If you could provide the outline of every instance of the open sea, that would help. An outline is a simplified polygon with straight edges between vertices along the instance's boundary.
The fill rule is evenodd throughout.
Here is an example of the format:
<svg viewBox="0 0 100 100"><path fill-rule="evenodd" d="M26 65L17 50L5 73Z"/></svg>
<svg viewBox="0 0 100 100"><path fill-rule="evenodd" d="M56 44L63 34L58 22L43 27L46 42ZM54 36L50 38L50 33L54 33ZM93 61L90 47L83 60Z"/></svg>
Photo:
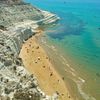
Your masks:
<svg viewBox="0 0 100 100"><path fill-rule="evenodd" d="M46 50L51 52L48 52L51 58L53 63L58 66L57 68L59 73L63 76L65 77L65 81L68 86L70 91L75 99L76 100L100 100L100 2L74 2L69 2L66 0L25 0L28 2L42 9L52 12L56 14L60 17L60 20L55 24L45 30L45 36L47 37L42 37L41 40L47 48Z"/></svg>

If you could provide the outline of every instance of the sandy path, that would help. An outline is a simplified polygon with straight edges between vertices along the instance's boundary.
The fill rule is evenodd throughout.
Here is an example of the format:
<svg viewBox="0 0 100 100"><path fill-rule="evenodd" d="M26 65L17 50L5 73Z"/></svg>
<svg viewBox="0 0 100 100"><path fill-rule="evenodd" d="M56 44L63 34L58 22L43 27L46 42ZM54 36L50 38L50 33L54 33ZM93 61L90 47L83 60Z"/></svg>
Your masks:
<svg viewBox="0 0 100 100"><path fill-rule="evenodd" d="M66 88L65 84L63 80L65 80L61 77L60 76L56 71L51 63L49 58L44 50L38 43L36 40L35 36L34 36L31 38L24 44L20 53L20 57L21 57L26 68L30 73L32 73L37 77L38 81L39 84L41 89L48 95L54 95L52 94L56 92L59 93L59 100L72 100L72 99L69 94L67 87Z"/></svg>

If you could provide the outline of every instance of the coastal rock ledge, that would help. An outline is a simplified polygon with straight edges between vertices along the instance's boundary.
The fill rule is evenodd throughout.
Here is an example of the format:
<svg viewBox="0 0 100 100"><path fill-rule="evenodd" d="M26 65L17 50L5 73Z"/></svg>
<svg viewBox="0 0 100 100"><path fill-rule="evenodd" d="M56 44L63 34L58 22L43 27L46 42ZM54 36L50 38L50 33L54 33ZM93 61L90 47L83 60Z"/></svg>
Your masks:
<svg viewBox="0 0 100 100"><path fill-rule="evenodd" d="M58 96L55 94L52 96L47 96L39 87L36 77L32 74L30 76L30 74L25 68L21 59L19 56L18 56L22 47L22 44L32 36L36 34L37 33L39 28L41 25L50 24L58 20L59 19L56 15L46 11L43 11L29 4L23 2L19 0L0 0L0 100L58 100Z"/></svg>

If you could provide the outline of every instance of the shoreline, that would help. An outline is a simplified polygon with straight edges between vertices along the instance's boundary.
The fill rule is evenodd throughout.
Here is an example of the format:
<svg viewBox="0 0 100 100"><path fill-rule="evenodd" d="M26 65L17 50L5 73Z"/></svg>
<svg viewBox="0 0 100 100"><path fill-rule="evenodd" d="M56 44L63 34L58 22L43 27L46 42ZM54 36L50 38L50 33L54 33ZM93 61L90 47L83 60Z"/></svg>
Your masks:
<svg viewBox="0 0 100 100"><path fill-rule="evenodd" d="M25 67L29 72L33 74L37 77L40 88L48 95L55 95L56 92L59 96L59 100L73 100L72 96L70 95L69 91L64 82L64 78L61 77L55 69L50 60L47 54L43 48L42 48L37 40L37 38L39 38L41 31L42 30L39 30L40 32L39 34L37 34L31 38L26 41L23 45L19 56L22 58L23 62L23 63Z"/></svg>
<svg viewBox="0 0 100 100"><path fill-rule="evenodd" d="M46 52L46 54L50 57L51 61L51 62L54 66L55 69L61 77L64 77L64 80L63 80L65 84L69 91L70 95L73 99L74 100L78 99L77 98L77 96L73 93L76 93L76 90L74 88L78 88L76 86L73 88L72 88L74 84L75 85L77 83L72 82L72 81L69 77L67 80L65 76L69 74L65 74L65 72L67 72L65 67L66 65L62 62L66 60L63 56L64 55L59 55L60 51L59 54L57 49L59 49L54 47L56 46L48 44L48 39L47 41L45 40L46 38L45 34L43 37L43 35L39 37L42 39L38 39L39 44L41 45ZM63 71L62 68L59 67L64 66ZM68 62L67 64L69 66L70 66ZM58 57L62 56L61 57L61 58Z"/></svg>
<svg viewBox="0 0 100 100"><path fill-rule="evenodd" d="M97 100L92 96L89 95L89 93L88 95L86 91L84 91L83 87L85 83L85 79L81 76L80 75L79 73L78 75L76 68L75 70L73 66L72 68L73 63L70 63L68 59L67 59L65 55L64 57L64 53L62 53L61 48L59 52L59 48L56 47L56 45L50 42L48 36L43 37L42 35L41 40L39 40L39 42L44 48L47 53L51 59L53 61L51 61L53 64L56 70L60 75L65 77L65 80L64 81L69 90L72 97L76 100L76 99L83 100L91 99L92 100ZM63 68L59 67L62 66L63 66Z"/></svg>
<svg viewBox="0 0 100 100"><path fill-rule="evenodd" d="M0 73L1 83L0 91L3 93L0 93L0 98L3 98L3 100L6 98L19 100L19 99L24 100L24 99L28 100L32 100L36 98L43 100L47 100L45 99L52 100L58 100L58 94L60 100L72 100L66 87L62 79L59 75L55 70L53 66L49 60L50 60L43 49L42 48L37 42L35 37L37 36L38 38L38 33L42 30L38 30L41 24L42 25L48 25L53 23L57 21L59 18L58 16L47 11L44 11L37 8L37 9L31 5L27 4L25 4L20 6L18 5L11 6L7 5L2 5L0 10L3 18L2 24L0 27L1 36L0 37L0 41L1 53L2 57L0 57L0 69L1 67ZM23 57L23 59L19 58L19 53L21 53L22 45L24 45L24 44L28 45L24 49L22 53ZM3 12L2 14L2 10L3 8Z"/></svg>

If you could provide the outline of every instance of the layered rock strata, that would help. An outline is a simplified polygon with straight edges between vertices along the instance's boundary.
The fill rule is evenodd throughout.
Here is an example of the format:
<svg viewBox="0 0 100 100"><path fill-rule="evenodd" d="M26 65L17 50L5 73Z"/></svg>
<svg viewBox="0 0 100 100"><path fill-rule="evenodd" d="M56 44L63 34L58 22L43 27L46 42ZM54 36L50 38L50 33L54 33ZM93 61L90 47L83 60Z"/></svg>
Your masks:
<svg viewBox="0 0 100 100"><path fill-rule="evenodd" d="M30 75L24 67L22 60L18 57L20 51L23 43L38 32L38 29L40 25L50 24L58 20L59 18L54 14L50 13L46 11L43 11L34 7L33 8L30 4L12 5L11 5L4 4L0 5L0 100L57 100L57 96L55 93L54 96L48 96L40 89L35 76L34 75Z"/></svg>

